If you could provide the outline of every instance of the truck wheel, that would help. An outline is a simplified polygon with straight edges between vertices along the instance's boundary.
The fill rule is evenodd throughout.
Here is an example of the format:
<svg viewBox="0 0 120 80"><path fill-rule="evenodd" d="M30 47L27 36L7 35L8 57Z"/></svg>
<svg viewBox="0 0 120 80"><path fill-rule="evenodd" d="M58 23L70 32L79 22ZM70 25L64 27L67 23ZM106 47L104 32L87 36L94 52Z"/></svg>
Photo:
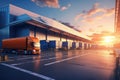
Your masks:
<svg viewBox="0 0 120 80"><path fill-rule="evenodd" d="M26 49L24 52L25 56L27 53Z"/></svg>
<svg viewBox="0 0 120 80"><path fill-rule="evenodd" d="M26 52L28 53L26 54L32 54L32 51L30 50Z"/></svg>

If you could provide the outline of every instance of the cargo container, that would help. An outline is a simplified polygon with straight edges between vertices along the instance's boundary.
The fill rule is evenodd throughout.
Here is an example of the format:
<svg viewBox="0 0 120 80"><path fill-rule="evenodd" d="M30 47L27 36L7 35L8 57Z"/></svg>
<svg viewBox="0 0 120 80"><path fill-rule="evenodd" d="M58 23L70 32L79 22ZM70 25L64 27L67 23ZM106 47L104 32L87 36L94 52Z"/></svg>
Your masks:
<svg viewBox="0 0 120 80"><path fill-rule="evenodd" d="M64 41L63 43L62 41L62 49L64 50L68 50L68 41Z"/></svg>
<svg viewBox="0 0 120 80"><path fill-rule="evenodd" d="M83 45L82 47L82 42L79 42L79 48L82 49Z"/></svg>
<svg viewBox="0 0 120 80"><path fill-rule="evenodd" d="M72 42L72 49L76 49L76 42Z"/></svg>
<svg viewBox="0 0 120 80"><path fill-rule="evenodd" d="M49 50L55 50L56 48L56 41L55 40L51 40L50 42L49 40L48 46Z"/></svg>
<svg viewBox="0 0 120 80"><path fill-rule="evenodd" d="M45 40L40 40L40 44L41 48L40 46L41 50L42 51L44 51L48 50L49 46L48 48L48 42Z"/></svg>
<svg viewBox="0 0 120 80"><path fill-rule="evenodd" d="M2 40L2 47L3 51L1 51L5 53L9 53L12 52L10 53L24 54L39 54L40 52L40 46L38 38L32 37L22 37L18 38L11 38Z"/></svg>

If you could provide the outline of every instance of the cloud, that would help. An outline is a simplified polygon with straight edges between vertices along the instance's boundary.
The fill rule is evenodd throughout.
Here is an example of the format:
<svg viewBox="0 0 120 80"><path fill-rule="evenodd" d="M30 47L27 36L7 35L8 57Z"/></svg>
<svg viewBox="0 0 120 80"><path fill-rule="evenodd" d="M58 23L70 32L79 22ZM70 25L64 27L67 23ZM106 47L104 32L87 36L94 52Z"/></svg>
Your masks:
<svg viewBox="0 0 120 80"><path fill-rule="evenodd" d="M102 25L100 25L96 27L100 28L103 28L105 26Z"/></svg>
<svg viewBox="0 0 120 80"><path fill-rule="evenodd" d="M104 8L99 8L99 3L95 3L91 9L87 11L83 10L85 11L75 16L74 20L77 22L81 20L82 22L86 22L90 23L104 18L104 17L108 17L114 14L115 13L115 9L113 8L108 9Z"/></svg>
<svg viewBox="0 0 120 80"><path fill-rule="evenodd" d="M84 16L85 15L81 13L77 15L76 14L75 21L76 21L80 19L80 18Z"/></svg>
<svg viewBox="0 0 120 80"><path fill-rule="evenodd" d="M47 7L58 8L62 11L67 10L70 6L71 8L71 4L65 5L67 6L61 6L60 8L59 1L60 0L30 0L33 2L37 5L41 7Z"/></svg>
<svg viewBox="0 0 120 80"><path fill-rule="evenodd" d="M112 9L106 9L106 13L105 16L110 16L114 14L115 14L115 8L110 8Z"/></svg>
<svg viewBox="0 0 120 80"><path fill-rule="evenodd" d="M39 6L41 7L48 6L46 7L59 8L60 7L59 2L59 0L30 0L35 3Z"/></svg>
<svg viewBox="0 0 120 80"><path fill-rule="evenodd" d="M95 32L94 29L90 28L89 29L90 32Z"/></svg>
<svg viewBox="0 0 120 80"><path fill-rule="evenodd" d="M100 3L95 3L92 8L88 11L87 12L86 16L88 16L88 17L100 12L104 12L104 9L100 8L98 8L99 4Z"/></svg>
<svg viewBox="0 0 120 80"><path fill-rule="evenodd" d="M70 6L71 8L71 4L66 5L68 6L63 6L59 9L62 11L67 10Z"/></svg>

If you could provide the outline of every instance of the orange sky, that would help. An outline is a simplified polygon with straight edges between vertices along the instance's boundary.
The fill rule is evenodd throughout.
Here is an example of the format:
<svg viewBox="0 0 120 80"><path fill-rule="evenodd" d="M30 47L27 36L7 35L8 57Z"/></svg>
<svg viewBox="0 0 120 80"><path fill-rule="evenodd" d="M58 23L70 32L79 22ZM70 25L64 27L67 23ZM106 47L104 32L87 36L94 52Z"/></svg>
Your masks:
<svg viewBox="0 0 120 80"><path fill-rule="evenodd" d="M99 3L95 3L89 10L83 13L78 14L75 18L75 24L78 24L76 25L81 27L77 27L83 31L83 34L92 35L94 33L100 33L104 31L113 32L114 32L114 23L115 9L113 8L104 8L100 7L100 4Z"/></svg>

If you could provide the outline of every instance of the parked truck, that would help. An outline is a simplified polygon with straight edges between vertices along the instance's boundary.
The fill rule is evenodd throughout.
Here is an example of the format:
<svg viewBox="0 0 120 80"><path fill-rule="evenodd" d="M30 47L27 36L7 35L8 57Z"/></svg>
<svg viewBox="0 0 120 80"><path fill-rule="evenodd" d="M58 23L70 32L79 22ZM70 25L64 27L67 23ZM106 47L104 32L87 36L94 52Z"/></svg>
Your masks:
<svg viewBox="0 0 120 80"><path fill-rule="evenodd" d="M10 53L25 54L40 54L40 44L38 38L34 37L21 37L19 38L11 38L2 40L2 47L3 51L1 52L6 53Z"/></svg>

